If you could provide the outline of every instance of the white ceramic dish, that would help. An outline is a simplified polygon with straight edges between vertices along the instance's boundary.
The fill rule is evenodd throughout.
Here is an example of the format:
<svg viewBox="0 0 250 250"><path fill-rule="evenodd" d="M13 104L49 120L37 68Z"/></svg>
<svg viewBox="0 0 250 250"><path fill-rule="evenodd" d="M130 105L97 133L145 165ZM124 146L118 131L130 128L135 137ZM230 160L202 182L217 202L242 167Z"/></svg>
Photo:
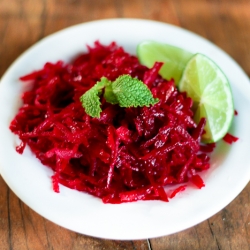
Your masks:
<svg viewBox="0 0 250 250"><path fill-rule="evenodd" d="M249 152L250 138L250 118L249 114L250 96L250 86L248 78L239 66L223 51L208 41L186 30L162 23L152 21L129 19L113 19L109 20L103 20L77 25L54 34L40 41L29 49L16 60L1 79L0 90L0 133L1 137L0 144L0 167L1 175L9 186L20 199L39 214L57 224L69 229L84 234L104 238L127 240L157 237L174 233L193 226L209 218L230 203L242 190L250 179L250 156ZM115 41L129 52L135 53L137 44L145 40L152 40L172 44L193 52L201 52L214 60L226 74L231 84L235 103L235 107L239 114L236 116L230 132L240 138L236 143L230 146L223 142L219 144L211 159L211 169L201 175L206 182L206 187L200 190L190 187L184 192L180 194L168 203L156 201L140 201L135 203L115 205L104 204L98 199L87 194L72 190L61 186L61 194L53 193L51 185L51 171L37 160L27 148L22 156L15 152L17 139L9 130L9 125L17 110L20 105L21 83L17 80L20 76L42 67L45 62L54 62L60 59L68 61L78 53L86 51L86 44L92 45L95 40L99 40L105 44Z"/></svg>

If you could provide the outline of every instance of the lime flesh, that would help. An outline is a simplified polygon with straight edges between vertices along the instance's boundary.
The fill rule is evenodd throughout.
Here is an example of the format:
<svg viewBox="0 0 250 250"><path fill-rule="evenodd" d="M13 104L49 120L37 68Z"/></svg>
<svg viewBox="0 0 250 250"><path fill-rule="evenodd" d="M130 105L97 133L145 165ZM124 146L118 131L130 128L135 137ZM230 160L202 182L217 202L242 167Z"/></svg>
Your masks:
<svg viewBox="0 0 250 250"><path fill-rule="evenodd" d="M209 143L216 142L222 138L229 131L234 114L234 108L232 95L230 85L225 75L220 69L212 60L201 54L196 54L190 59L185 68L181 79L180 80L178 87L181 92L186 92L188 96L192 98L194 102L194 110L195 112L194 119L197 124L202 117L206 118L205 133L202 137L202 142Z"/></svg>
<svg viewBox="0 0 250 250"><path fill-rule="evenodd" d="M146 41L141 43L137 47L137 53L140 63L150 68L154 65L155 62L163 62L164 64L159 72L162 77L168 80L174 78L177 85L181 77L183 71L187 63L193 55L193 54L180 48L167 44L160 43L152 41Z"/></svg>

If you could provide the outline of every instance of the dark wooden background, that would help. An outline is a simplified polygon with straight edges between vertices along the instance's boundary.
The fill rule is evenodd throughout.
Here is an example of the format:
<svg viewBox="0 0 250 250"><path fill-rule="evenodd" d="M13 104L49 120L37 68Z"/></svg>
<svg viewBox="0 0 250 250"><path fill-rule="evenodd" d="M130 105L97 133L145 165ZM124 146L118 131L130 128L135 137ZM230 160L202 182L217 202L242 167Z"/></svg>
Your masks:
<svg viewBox="0 0 250 250"><path fill-rule="evenodd" d="M236 60L250 77L250 0L244 0L117 0L0 0L0 77L17 57L29 47L45 36L69 26L80 23L104 18L127 17L156 20L180 26L196 33L208 39L223 49ZM225 208L211 218L194 227L173 235L152 239L136 241L116 241L99 239L81 235L55 225L34 212L15 196L0 176L0 250L12 249L17 250L34 250L45 249L65 250L72 249L106 249L126 249L141 250L148 249L159 250L164 249L179 250L212 249L227 250L250 250L250 184L244 189L238 197Z"/></svg>

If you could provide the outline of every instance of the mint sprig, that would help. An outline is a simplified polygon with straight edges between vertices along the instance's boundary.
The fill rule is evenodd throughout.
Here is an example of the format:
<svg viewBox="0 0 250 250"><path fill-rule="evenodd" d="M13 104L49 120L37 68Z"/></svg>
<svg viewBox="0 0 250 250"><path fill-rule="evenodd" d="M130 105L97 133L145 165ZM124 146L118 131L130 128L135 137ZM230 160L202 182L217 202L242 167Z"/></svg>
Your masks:
<svg viewBox="0 0 250 250"><path fill-rule="evenodd" d="M100 117L101 110L100 106L101 104L99 95L102 93L102 89L106 86L110 84L109 80L107 78L103 77L100 82L98 82L91 88L83 94L80 98L82 105L85 109L85 112L91 116L94 117Z"/></svg>
<svg viewBox="0 0 250 250"><path fill-rule="evenodd" d="M129 75L122 75L117 78L114 82L109 81L106 77L102 77L100 82L98 82L90 89L83 94L80 98L82 105L85 109L85 112L89 115L93 117L99 118L102 111L100 107L101 103L100 100L100 96L104 90L104 97L106 101L112 104L117 104L121 107L139 107L148 106L156 104L159 100L156 98L154 98L151 92L147 86L141 81L136 78L134 78Z"/></svg>

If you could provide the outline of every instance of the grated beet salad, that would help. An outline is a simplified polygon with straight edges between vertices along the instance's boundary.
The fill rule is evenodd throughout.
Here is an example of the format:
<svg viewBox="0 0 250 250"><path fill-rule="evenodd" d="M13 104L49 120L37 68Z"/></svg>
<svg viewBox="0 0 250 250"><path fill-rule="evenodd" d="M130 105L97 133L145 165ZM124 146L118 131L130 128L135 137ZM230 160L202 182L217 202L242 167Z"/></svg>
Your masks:
<svg viewBox="0 0 250 250"><path fill-rule="evenodd" d="M205 119L201 119L198 125L193 121L192 100L183 93L178 92L173 80L168 81L161 78L158 72L163 64L157 63L150 69L140 64L136 57L126 52L114 42L107 46L95 42L93 47L88 47L88 52L80 55L69 64L60 61L56 63L46 63L42 69L19 78L23 81L28 81L32 88L22 95L23 104L10 125L11 131L19 136L21 143L16 149L21 154L27 145L40 161L54 171L52 178L54 192L59 192L59 184L100 197L104 203L115 203L130 202L140 200L158 200L167 201L179 192L184 190L188 182L194 184L199 188L203 187L204 183L198 173L209 168L209 157L207 153L213 149L214 145L207 147L200 144L200 139L204 129ZM102 112L100 118L93 118L86 114L78 98L104 76L113 81L122 74L128 74L141 80L148 86L154 96L161 100L156 104L150 107L128 108L122 108L117 105L112 105L101 98ZM167 186L171 186L170 191L164 191Z"/></svg>

